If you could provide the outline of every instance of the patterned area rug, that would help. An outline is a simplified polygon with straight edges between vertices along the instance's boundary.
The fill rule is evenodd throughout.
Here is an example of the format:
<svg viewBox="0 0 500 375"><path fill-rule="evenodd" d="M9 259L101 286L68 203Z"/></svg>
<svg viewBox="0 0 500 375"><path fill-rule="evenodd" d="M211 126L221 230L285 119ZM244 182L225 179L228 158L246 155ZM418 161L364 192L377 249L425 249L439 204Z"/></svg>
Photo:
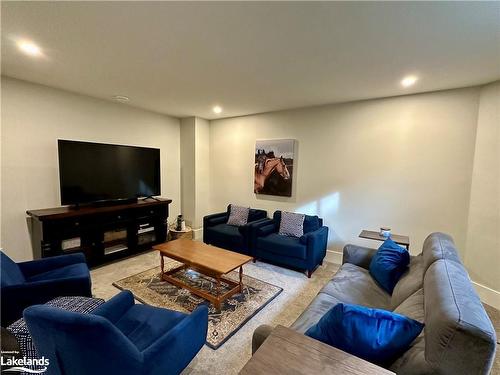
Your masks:
<svg viewBox="0 0 500 375"><path fill-rule="evenodd" d="M160 267L156 267L113 283L115 287L124 290L130 290L138 301L147 304L183 312L192 312L199 304L206 304L209 308L208 334L206 344L213 349L217 349L244 325L248 321L280 293L284 289L243 274L243 292L234 295L221 304L221 311L217 311L215 307L208 301L191 293L187 290L180 288L162 280L160 276ZM215 289L215 280L192 270L188 269L176 272L173 276L193 286L213 293ZM177 261L172 260L165 263L165 272L180 265ZM224 276L237 282L239 281L239 275L236 270ZM222 283L223 291L230 287L226 284Z"/></svg>

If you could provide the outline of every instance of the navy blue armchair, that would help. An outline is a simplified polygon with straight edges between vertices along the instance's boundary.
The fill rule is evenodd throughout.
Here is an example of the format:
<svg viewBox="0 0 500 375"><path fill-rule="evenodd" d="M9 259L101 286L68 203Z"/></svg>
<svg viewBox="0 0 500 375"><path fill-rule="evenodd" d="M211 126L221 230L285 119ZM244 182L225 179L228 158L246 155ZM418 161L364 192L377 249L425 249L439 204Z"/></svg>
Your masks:
<svg viewBox="0 0 500 375"><path fill-rule="evenodd" d="M248 255L253 256L250 245L250 227L257 221L267 218L267 212L264 210L254 209L250 209L247 225L239 226L228 225L227 222L229 217L230 205L228 205L226 212L209 215L204 217L203 224L203 241L208 244Z"/></svg>
<svg viewBox="0 0 500 375"><path fill-rule="evenodd" d="M208 323L208 308L204 305L199 306L190 314L134 303L134 298L131 292L123 291L99 307L90 314L82 314L44 305L31 306L24 311L24 317L39 354L49 359L47 374L72 374L85 375L108 374L133 375L141 374L148 375L158 374L167 375L179 374L192 360L205 343Z"/></svg>
<svg viewBox="0 0 500 375"><path fill-rule="evenodd" d="M0 251L0 274L2 302L1 307L1 324L5 327L21 317L24 309L29 306L37 304L42 304L54 298L64 296L82 296L91 297L91 282L89 270L83 253L78 253L51 257L38 260L16 263L4 253Z"/></svg>
<svg viewBox="0 0 500 375"><path fill-rule="evenodd" d="M293 268L306 270L309 278L318 265L321 265L326 254L328 238L328 227L323 226L323 220L317 216L305 216L304 225L304 235L300 237L285 236L278 234L281 218L281 211L275 211L273 218L262 221L252 226L251 231L251 246L253 249L255 258L284 265Z"/></svg>

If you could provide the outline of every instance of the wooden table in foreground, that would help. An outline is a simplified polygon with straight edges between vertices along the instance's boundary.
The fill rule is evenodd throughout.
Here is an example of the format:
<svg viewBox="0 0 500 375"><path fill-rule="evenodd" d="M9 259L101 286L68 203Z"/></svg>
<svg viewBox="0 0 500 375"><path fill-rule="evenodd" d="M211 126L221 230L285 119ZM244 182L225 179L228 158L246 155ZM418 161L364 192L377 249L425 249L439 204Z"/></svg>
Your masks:
<svg viewBox="0 0 500 375"><path fill-rule="evenodd" d="M195 294L210 301L219 309L222 302L234 294L242 291L243 284L242 282L243 270L242 266L246 263L252 260L252 257L212 246L200 242L187 239L179 239L160 244L152 247L160 252L162 279L176 286L186 289ZM185 268L189 268L216 279L217 285L216 295L214 295L189 285L171 276L180 270ZM182 265L166 272L164 270L164 258L165 256L183 263ZM239 268L239 283L222 276L228 273ZM221 280L232 288L223 294L221 290Z"/></svg>
<svg viewBox="0 0 500 375"><path fill-rule="evenodd" d="M360 234L359 235L360 238L370 239L380 241L385 241L387 238L380 235L380 233L376 231L362 230ZM409 249L409 237L403 235L391 234L391 239L396 243L400 245L405 246L408 251Z"/></svg>
<svg viewBox="0 0 500 375"><path fill-rule="evenodd" d="M355 375L386 375L395 373L318 341L283 326L278 325L239 373L243 375L273 375L292 374L296 375L309 374L325 374L334 375L338 374Z"/></svg>

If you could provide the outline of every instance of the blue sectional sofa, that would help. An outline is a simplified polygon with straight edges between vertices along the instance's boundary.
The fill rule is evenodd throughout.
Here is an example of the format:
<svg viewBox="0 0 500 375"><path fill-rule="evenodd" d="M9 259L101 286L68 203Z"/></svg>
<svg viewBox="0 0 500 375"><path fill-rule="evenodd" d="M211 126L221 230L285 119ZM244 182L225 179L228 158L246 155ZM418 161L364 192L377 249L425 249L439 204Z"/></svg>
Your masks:
<svg viewBox="0 0 500 375"><path fill-rule="evenodd" d="M58 256L20 263L16 263L5 254L0 251L1 283L1 294L3 303L1 305L1 323L4 328L21 317L24 309L29 306L37 304L42 304L56 297L69 296L78 296L91 297L91 282L89 270L83 253Z"/></svg>
<svg viewBox="0 0 500 375"><path fill-rule="evenodd" d="M326 251L328 239L328 227L323 226L323 220L317 216L310 216L306 215L304 221L304 235L300 237L296 237L286 236L278 234L281 218L281 211L275 211L272 219L262 220L250 226L251 232L251 237L250 246L253 250L255 258L284 265L289 267L308 271L307 272L308 277L311 277L312 273L318 265L322 264Z"/></svg>
<svg viewBox="0 0 500 375"><path fill-rule="evenodd" d="M134 303L132 292L124 291L99 307L89 314L83 314L49 306L38 305L27 308L24 312L24 317L39 354L50 360L46 374L80 374L85 375L106 374L135 375L139 374L150 375L177 375L188 365L205 343L208 323L208 309L206 305L199 306L190 314Z"/></svg>
<svg viewBox="0 0 500 375"><path fill-rule="evenodd" d="M250 209L247 225L239 226L227 225L231 205L228 204L227 211L210 215L204 217L203 224L203 241L206 243L229 250L234 251L248 255L253 256L250 244L250 227L257 221L267 218L267 212L264 210L254 209Z"/></svg>

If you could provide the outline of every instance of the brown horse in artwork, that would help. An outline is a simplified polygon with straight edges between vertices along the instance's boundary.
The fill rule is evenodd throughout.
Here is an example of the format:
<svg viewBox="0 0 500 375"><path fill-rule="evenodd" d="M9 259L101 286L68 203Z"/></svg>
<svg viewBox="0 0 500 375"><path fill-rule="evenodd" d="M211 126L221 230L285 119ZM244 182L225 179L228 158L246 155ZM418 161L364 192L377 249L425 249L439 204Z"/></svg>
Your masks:
<svg viewBox="0 0 500 375"><path fill-rule="evenodd" d="M255 193L259 193L264 187L267 178L271 175L274 170L276 170L284 180L288 180L290 178L290 174L282 156L279 158L271 158L266 160L264 166L262 173L259 173L258 166L257 162L255 165L254 192Z"/></svg>

